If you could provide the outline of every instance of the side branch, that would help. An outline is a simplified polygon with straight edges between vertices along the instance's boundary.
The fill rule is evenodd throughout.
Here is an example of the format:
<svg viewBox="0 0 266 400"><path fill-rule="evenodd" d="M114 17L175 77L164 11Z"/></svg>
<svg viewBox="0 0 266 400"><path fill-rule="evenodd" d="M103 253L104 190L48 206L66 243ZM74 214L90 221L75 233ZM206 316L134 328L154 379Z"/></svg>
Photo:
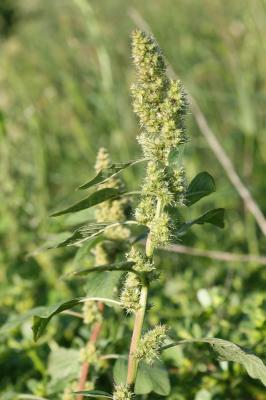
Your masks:
<svg viewBox="0 0 266 400"><path fill-rule="evenodd" d="M266 265L266 256L259 256L252 254L239 254L227 252L223 252L214 250L205 250L178 244L174 244L160 249L163 250L182 254L186 254L192 256L204 257L217 260L229 262L238 262L257 263L261 265Z"/></svg>
<svg viewBox="0 0 266 400"><path fill-rule="evenodd" d="M140 306L139 310L135 313L135 319L134 328L131 341L128 364L127 386L131 387L134 385L136 377L137 371L138 361L135 357L135 353L136 351L141 337L143 324L145 315L147 299L148 291L148 286L143 286L141 291L140 302Z"/></svg>

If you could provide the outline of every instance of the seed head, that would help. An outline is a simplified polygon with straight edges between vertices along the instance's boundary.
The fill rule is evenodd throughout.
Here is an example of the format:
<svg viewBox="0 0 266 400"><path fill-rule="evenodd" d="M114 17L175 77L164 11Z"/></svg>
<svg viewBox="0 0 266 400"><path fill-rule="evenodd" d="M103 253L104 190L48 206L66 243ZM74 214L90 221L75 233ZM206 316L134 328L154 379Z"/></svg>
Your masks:
<svg viewBox="0 0 266 400"><path fill-rule="evenodd" d="M164 205L170 204L172 196L167 178L165 171L162 167L158 166L157 163L150 161L147 167L147 171L145 181L143 187L143 193L146 194L155 196L163 201Z"/></svg>
<svg viewBox="0 0 266 400"><path fill-rule="evenodd" d="M96 302L89 301L85 301L82 309L83 313L83 319L84 323L90 325L96 322L100 322L102 319L102 314L100 313Z"/></svg>
<svg viewBox="0 0 266 400"><path fill-rule="evenodd" d="M138 140L142 147L145 157L167 163L167 158L171 149L187 141L184 129L184 118L187 108L187 102L185 93L182 85L179 80L170 80L167 76L165 63L160 49L153 38L140 31L135 31L132 35L132 54L137 73L137 84L132 86L133 108L140 120L140 125L144 128L144 132L139 136Z"/></svg>
<svg viewBox="0 0 266 400"><path fill-rule="evenodd" d="M174 170L173 169L172 174L169 178L171 189L172 192L175 193L175 202L174 200L175 205L179 205L183 206L185 205L187 186L187 181L185 171L186 170L182 167L178 168L180 169Z"/></svg>
<svg viewBox="0 0 266 400"><path fill-rule="evenodd" d="M165 212L163 212L159 217L155 217L152 221L150 225L149 224L151 240L154 248L166 245L170 240L171 233L170 230L170 219L169 215Z"/></svg>
<svg viewBox="0 0 266 400"><path fill-rule="evenodd" d="M140 307L139 300L140 302L140 297L141 287L140 282L135 273L129 272L127 275L121 292L120 299L122 307L128 312L126 313L132 313L136 312L139 308Z"/></svg>
<svg viewBox="0 0 266 400"><path fill-rule="evenodd" d="M133 108L139 118L142 131L137 139L141 146L145 157L149 159L146 176L142 191L143 196L136 210L136 221L149 227L152 243L154 247L166 244L170 238L170 218L165 212L157 217L154 211L158 199L164 207L168 205L183 205L185 200L186 184L184 168L172 171L169 167L168 161L170 152L187 141L184 124L184 119L187 109L186 95L182 83L178 80L170 80L167 75L165 62L160 49L155 39L138 30L132 33L132 56L136 69L137 83L132 86Z"/></svg>
<svg viewBox="0 0 266 400"><path fill-rule="evenodd" d="M122 222L126 221L127 217L127 211L130 205L128 198L120 198L122 199L110 200L106 201L98 205L95 211L95 217L97 222ZM120 240L127 239L130 235L130 230L122 226L118 226L111 229L106 229L105 235L108 239L115 240ZM100 148L97 157L95 167L96 172L99 172L101 169L110 167L111 161L109 154L105 148ZM112 178L100 185L99 188L123 188L123 183L120 179L116 178ZM103 248L102 251L103 254Z"/></svg>
<svg viewBox="0 0 266 400"><path fill-rule="evenodd" d="M120 384L122 385L116 385L114 389L113 396L113 400L133 400L134 396L134 395L129 389L127 385Z"/></svg>
<svg viewBox="0 0 266 400"><path fill-rule="evenodd" d="M134 355L139 361L143 359L149 364L153 364L154 360L159 358L160 350L161 347L166 338L167 329L165 325L158 325L153 329L149 331L143 336L141 340L138 348Z"/></svg>
<svg viewBox="0 0 266 400"><path fill-rule="evenodd" d="M144 254L139 251L135 246L132 246L130 252L126 254L127 260L135 263L134 268L136 271L143 272L150 272L154 270L155 269L154 262Z"/></svg>
<svg viewBox="0 0 266 400"><path fill-rule="evenodd" d="M98 361L98 356L96 348L94 344L90 343L88 343L84 349L83 347L80 351L80 358L82 362L87 362L91 364L96 364Z"/></svg>
<svg viewBox="0 0 266 400"><path fill-rule="evenodd" d="M148 226L151 222L153 219L155 214L156 200L155 196L144 195L142 198L135 211L135 215L136 221L140 224L146 225Z"/></svg>
<svg viewBox="0 0 266 400"><path fill-rule="evenodd" d="M111 162L109 154L107 150L103 147L101 147L98 151L95 164L95 169L97 173L101 170L107 168L111 165Z"/></svg>
<svg viewBox="0 0 266 400"><path fill-rule="evenodd" d="M77 384L78 383L74 382L65 387L62 398L62 400L75 400L76 395L75 397L74 391L77 390Z"/></svg>
<svg viewBox="0 0 266 400"><path fill-rule="evenodd" d="M108 264L112 262L112 254L109 252L105 242L100 242L102 243L98 243L93 250L94 258L95 256L95 264L98 265L103 265Z"/></svg>

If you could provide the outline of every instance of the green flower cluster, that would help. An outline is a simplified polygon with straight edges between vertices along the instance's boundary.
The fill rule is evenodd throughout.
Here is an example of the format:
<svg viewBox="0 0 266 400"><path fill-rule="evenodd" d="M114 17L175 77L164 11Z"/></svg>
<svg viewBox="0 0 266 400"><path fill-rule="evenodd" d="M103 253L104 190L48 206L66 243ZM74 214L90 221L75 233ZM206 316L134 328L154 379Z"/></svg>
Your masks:
<svg viewBox="0 0 266 400"><path fill-rule="evenodd" d="M141 290L141 283L139 279L134 272L129 272L126 276L126 278L121 291L120 298L121 305L126 311L129 314L136 312L139 309L140 305L139 303Z"/></svg>
<svg viewBox="0 0 266 400"><path fill-rule="evenodd" d="M102 313L99 312L99 310L97 302L91 301L85 301L82 310L83 314L83 318L84 324L88 324L89 325L93 324L97 322L102 322Z"/></svg>
<svg viewBox="0 0 266 400"><path fill-rule="evenodd" d="M97 364L98 360L98 356L95 344L88 342L90 343L87 343L86 347L81 349L80 352L80 358L82 362L87 362L91 364Z"/></svg>
<svg viewBox="0 0 266 400"><path fill-rule="evenodd" d="M184 118L188 107L184 90L179 80L170 80L167 76L165 63L160 50L154 39L138 30L133 33L132 55L137 72L137 83L132 86L133 107L139 118L142 131L138 138L145 157L149 160L147 168L147 172L142 191L142 199L136 211L136 218L139 223L147 225L150 229L154 248L169 242L170 236L169 218L163 208L168 205L185 205L186 183L185 172L182 166L177 170L172 169L169 163L170 152L188 141L184 127ZM155 213L159 201L161 208L160 213Z"/></svg>
<svg viewBox="0 0 266 400"><path fill-rule="evenodd" d="M76 382L72 382L65 388L62 396L62 400L75 400L77 399L77 395L74 392L78 390L77 384ZM87 381L85 385L85 390L93 390L94 388L94 383L90 381Z"/></svg>
<svg viewBox="0 0 266 400"><path fill-rule="evenodd" d="M74 391L78 390L77 389L77 387L76 382L75 384L71 384L65 388L62 396L62 400L75 400L76 395L75 397Z"/></svg>
<svg viewBox="0 0 266 400"><path fill-rule="evenodd" d="M126 276L126 278L121 292L120 299L122 307L130 314L136 312L140 307L139 303L142 283L137 275L133 272L129 272ZM153 277L157 277L154 263L152 259L148 257L134 246L132 246L131 250L126 255L127 260L134 263L134 270L138 272L148 274Z"/></svg>
<svg viewBox="0 0 266 400"><path fill-rule="evenodd" d="M113 398L113 400L133 400L134 396L134 395L129 389L126 385L120 384L122 385L116 385L114 389Z"/></svg>
<svg viewBox="0 0 266 400"><path fill-rule="evenodd" d="M166 338L167 329L165 325L158 325L153 329L147 332L142 338L140 342L137 350L134 355L138 360L144 359L148 364L152 364L159 356L161 347L164 342Z"/></svg>
<svg viewBox="0 0 266 400"><path fill-rule="evenodd" d="M127 209L129 206L129 202L127 198L120 198L122 199L108 200L98 205L95 212L96 222L124 222L127 218ZM95 254L96 264L101 265L113 262L117 247L115 242L108 243L102 242L95 247ZM129 229L122 226L117 226L111 229L106 229L105 236L112 241L121 241L127 239L130 235ZM111 163L110 156L105 148L100 148L96 159L95 168L97 173L101 170L110 167ZM123 182L118 178L115 177L108 180L100 186L100 189L105 188L123 188Z"/></svg>
<svg viewBox="0 0 266 400"><path fill-rule="evenodd" d="M126 255L127 260L135 263L134 266L134 270L138 271L139 272L151 272L155 270L155 268L153 260L147 257L147 256L134 246L133 245L131 249Z"/></svg>
<svg viewBox="0 0 266 400"><path fill-rule="evenodd" d="M137 73L137 84L132 85L133 104L134 110L139 117L141 126L144 130L139 139L143 149L144 154L150 159L167 163L168 156L171 149L187 141L187 137L184 128L184 117L187 107L186 97L180 80L171 80L167 77L166 70L166 66L160 49L153 38L148 36L143 32L136 30L133 34L132 54Z"/></svg>

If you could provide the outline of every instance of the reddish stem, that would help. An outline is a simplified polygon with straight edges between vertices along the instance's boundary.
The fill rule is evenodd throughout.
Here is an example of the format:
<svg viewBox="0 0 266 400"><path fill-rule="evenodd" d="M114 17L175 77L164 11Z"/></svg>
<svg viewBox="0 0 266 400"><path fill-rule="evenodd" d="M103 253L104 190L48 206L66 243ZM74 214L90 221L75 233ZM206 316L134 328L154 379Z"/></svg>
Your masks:
<svg viewBox="0 0 266 400"><path fill-rule="evenodd" d="M89 362L85 362L82 364L80 376L79 380L78 391L80 391L84 390L88 375L90 366ZM88 344L95 344L101 331L102 326L102 322L98 322L93 325L91 336L88 341ZM98 303L98 308L101 313L103 313L104 308L104 304L102 303ZM76 400L83 400L83 395L79 395Z"/></svg>

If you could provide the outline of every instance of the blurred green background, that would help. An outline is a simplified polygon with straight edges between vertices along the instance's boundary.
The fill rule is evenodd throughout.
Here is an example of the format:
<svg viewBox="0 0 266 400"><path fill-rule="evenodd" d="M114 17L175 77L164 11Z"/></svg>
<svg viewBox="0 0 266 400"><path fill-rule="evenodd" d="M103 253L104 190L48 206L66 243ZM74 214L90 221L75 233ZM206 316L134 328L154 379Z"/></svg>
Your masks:
<svg viewBox="0 0 266 400"><path fill-rule="evenodd" d="M266 0L158 0L154 1L92 0L1 0L0 5L0 215L0 290L1 324L14 314L22 314L33 306L47 304L79 294L77 286L69 286L58 278L73 261L75 249L56 250L27 257L55 232L62 228L62 221L50 221L48 215L55 208L69 200L69 194L91 175L97 149L103 145L109 149L115 162L137 158L140 152L135 139L140 129L131 108L130 87L135 78L130 56L130 33L135 26L131 16L136 10L150 26L165 55L183 82L188 92L196 98L215 133L262 210L266 215L266 181L265 177L266 145L265 125L266 117ZM257 263L226 262L163 252L157 256L164 271L161 281L156 283L152 296L154 305L148 318L151 324L166 320L180 338L214 336L230 340L251 349L266 361L266 299L265 295L266 267ZM183 244L207 250L217 250L235 253L265 255L265 239L200 132L191 113L186 120L191 142L186 146L185 163L189 180L199 171L208 170L215 178L218 191L200 206L204 210L209 206L226 207L226 228L222 230L194 228L192 233L184 237ZM14 399L15 393L27 392L53 399L61 398L60 392L50 395L47 387L50 377L47 368L49 354L58 344L67 348L75 346L78 324L67 317L60 317L51 324L42 343L33 344L29 322L0 336L1 399ZM251 380L238 365L222 365L208 358L207 354L188 348L169 355L168 363L173 387L171 399L192 399L201 400L218 399L239 400L266 399L266 391L258 381ZM141 184L141 165L125 173L126 185L133 190Z"/></svg>

